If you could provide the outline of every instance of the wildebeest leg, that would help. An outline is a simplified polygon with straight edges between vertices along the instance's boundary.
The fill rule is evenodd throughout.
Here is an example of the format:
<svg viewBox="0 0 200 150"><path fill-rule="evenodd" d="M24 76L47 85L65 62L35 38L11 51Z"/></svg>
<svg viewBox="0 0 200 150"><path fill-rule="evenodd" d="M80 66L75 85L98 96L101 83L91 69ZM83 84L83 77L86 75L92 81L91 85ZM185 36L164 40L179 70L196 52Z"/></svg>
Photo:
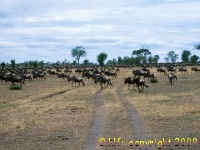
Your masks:
<svg viewBox="0 0 200 150"><path fill-rule="evenodd" d="M78 82L78 88L80 86L80 82Z"/></svg>
<svg viewBox="0 0 200 150"><path fill-rule="evenodd" d="M84 88L85 85L83 81L82 80L82 85Z"/></svg>

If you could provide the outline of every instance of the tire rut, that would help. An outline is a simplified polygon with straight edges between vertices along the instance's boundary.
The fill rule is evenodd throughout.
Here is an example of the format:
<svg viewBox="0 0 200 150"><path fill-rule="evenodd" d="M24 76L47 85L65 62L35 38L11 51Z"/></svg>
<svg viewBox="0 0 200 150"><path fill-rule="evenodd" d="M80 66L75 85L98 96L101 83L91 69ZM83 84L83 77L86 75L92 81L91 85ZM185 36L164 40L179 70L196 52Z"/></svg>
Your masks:
<svg viewBox="0 0 200 150"><path fill-rule="evenodd" d="M93 123L91 128L91 132L89 137L86 143L86 147L85 148L86 150L90 150L99 149L100 147L98 143L99 137L100 139L100 134L101 134L104 127L104 110L102 94L102 90L100 88L96 93L95 105L95 109L96 111L94 117Z"/></svg>
<svg viewBox="0 0 200 150"><path fill-rule="evenodd" d="M138 113L134 107L124 96L122 92L122 90L124 86L122 84L119 88L118 86L117 93L117 95L120 101L125 109L131 117L132 122L134 129L134 131L136 135L137 140L140 140L147 141L147 135L145 135L145 126ZM151 150L151 147L149 146L147 147L145 146L139 149Z"/></svg>

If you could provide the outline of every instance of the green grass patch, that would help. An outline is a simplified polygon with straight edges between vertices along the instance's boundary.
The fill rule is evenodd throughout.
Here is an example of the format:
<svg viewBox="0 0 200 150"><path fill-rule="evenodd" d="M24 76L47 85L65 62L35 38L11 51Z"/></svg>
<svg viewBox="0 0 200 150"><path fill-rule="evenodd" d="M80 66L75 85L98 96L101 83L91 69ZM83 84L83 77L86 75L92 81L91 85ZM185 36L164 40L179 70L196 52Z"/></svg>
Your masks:
<svg viewBox="0 0 200 150"><path fill-rule="evenodd" d="M11 85L10 88L10 90L21 90L23 88L21 86L17 85Z"/></svg>
<svg viewBox="0 0 200 150"><path fill-rule="evenodd" d="M158 79L154 77L155 78L151 78L150 81L152 83L158 83Z"/></svg>

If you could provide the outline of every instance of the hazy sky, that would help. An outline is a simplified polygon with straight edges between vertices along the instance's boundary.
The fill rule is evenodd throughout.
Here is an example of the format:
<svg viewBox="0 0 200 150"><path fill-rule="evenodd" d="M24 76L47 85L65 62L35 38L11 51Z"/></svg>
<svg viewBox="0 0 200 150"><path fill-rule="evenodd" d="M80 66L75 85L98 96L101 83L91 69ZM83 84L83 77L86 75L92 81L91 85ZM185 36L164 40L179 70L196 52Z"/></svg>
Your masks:
<svg viewBox="0 0 200 150"><path fill-rule="evenodd" d="M77 46L83 46L87 52L87 57L80 60L81 63L86 58L96 63L96 56L101 52L106 52L108 55L108 59L116 58L119 56L131 56L132 51L139 49L144 46L150 50L153 55L158 54L163 62L167 52L173 50L179 54L179 62L181 59L181 54L182 50L189 50L193 51L194 44L200 43L200 0L0 0L0 62L10 62L11 59L15 59L17 63L32 60L41 60L53 62L58 60L62 61L66 59L71 62L73 61L71 54L71 50ZM200 56L200 50L195 53Z"/></svg>

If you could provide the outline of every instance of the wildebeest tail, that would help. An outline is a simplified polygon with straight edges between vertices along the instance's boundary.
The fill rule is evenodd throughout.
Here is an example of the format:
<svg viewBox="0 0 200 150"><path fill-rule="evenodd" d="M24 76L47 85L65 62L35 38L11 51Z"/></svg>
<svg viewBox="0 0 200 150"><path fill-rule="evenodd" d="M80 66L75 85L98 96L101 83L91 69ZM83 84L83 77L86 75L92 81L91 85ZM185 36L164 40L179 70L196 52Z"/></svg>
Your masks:
<svg viewBox="0 0 200 150"><path fill-rule="evenodd" d="M149 88L149 86L147 85L143 85L147 88Z"/></svg>

